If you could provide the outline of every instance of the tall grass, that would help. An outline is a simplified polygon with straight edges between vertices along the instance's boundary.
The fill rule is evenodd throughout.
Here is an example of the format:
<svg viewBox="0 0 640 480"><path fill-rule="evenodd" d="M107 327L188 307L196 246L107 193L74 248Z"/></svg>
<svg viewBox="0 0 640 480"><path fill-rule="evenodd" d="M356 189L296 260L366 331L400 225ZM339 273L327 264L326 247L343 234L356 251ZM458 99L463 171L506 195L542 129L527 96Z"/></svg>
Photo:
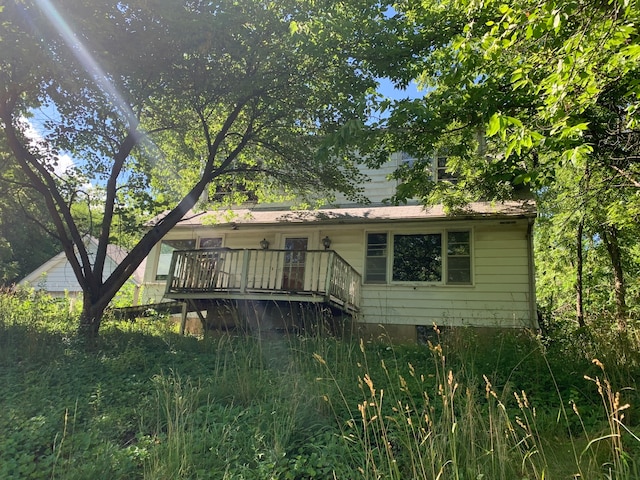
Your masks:
<svg viewBox="0 0 640 480"><path fill-rule="evenodd" d="M623 361L612 365L587 358L598 350L609 362L616 356L603 345L620 345L600 332L588 337L583 332L570 343L562 335L545 339L507 332L480 335L472 330L435 333L427 345L401 346L381 342L345 341L330 337L264 334L223 335L205 339L178 336L173 325L160 318L132 324L105 321L98 344L89 349L74 339L75 325L67 304L28 292L0 296L0 479L151 478L279 479L352 478L375 479L629 479L639 478L640 450L637 383L640 371L634 364L637 346L627 343Z"/></svg>
<svg viewBox="0 0 640 480"><path fill-rule="evenodd" d="M359 470L364 478L378 478L467 479L471 478L510 479L587 478L638 479L638 465L630 452L640 452L638 437L624 421L624 413L631 405L621 402L621 392L615 391L607 377L584 377L595 385L603 408L590 408L590 416L599 415L597 423L591 417L587 428L575 402L571 402L573 419L566 416L565 401L558 390L556 421L567 434L559 437L552 436L547 432L552 412L547 410L542 417L525 390L511 391L509 385L498 391L486 374L480 382L476 376L455 372L455 366L449 366L441 344L428 344L432 361L419 366L408 363L405 368L399 368L395 358L393 368L382 358L378 369L367 363L366 346L361 341L362 367L357 382L361 397L355 410L349 395L340 391L340 379L333 375L331 364L317 354L315 358L338 388L338 394L325 399L334 411L346 443L363 452L364 463ZM582 426L582 432L575 433L572 424L576 421ZM345 421L341 402L345 403L349 418ZM603 365L595 361L598 366L604 371Z"/></svg>

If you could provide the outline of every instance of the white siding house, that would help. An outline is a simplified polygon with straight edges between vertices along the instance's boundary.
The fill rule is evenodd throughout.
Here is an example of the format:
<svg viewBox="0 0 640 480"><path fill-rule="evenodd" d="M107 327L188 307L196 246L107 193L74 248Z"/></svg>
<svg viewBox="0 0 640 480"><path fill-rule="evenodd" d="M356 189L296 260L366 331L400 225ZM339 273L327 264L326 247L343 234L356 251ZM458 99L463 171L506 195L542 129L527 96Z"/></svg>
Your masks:
<svg viewBox="0 0 640 480"><path fill-rule="evenodd" d="M415 338L417 326L537 327L532 242L532 229L536 214L535 205L529 201L513 201L502 203L480 202L469 205L463 214L447 215L441 206L426 208L419 205L389 206L382 202L393 195L396 185L386 178L403 158L393 155L390 164L372 173L366 192L372 203L366 206L342 205L310 211L297 211L259 207L235 209L231 218L228 212L189 213L149 254L144 280L146 302L158 302L164 297L190 302L194 310L207 309L206 300L219 304L224 299L239 301L324 301L354 316L359 326L373 330L382 327L396 337ZM199 281L206 277L214 293L207 295L192 290L194 274L187 278L185 272L197 264ZM172 256L173 251L200 251L213 246L204 275L202 254L181 253ZM297 288L288 283L294 275L301 275ZM183 268L182 279L177 279L177 268ZM331 290L334 281L340 288Z"/></svg>
<svg viewBox="0 0 640 480"><path fill-rule="evenodd" d="M61 252L43 264L18 282L18 285L29 286L46 292L55 297L62 297L67 296L74 297L82 294L82 290L68 261L64 252ZM128 253L116 245L108 245L103 275L103 280L109 276ZM142 284L145 267L143 263L128 282L134 286L134 303L137 302L138 294ZM92 237L86 237L86 244L90 258L94 258L97 251L97 240Z"/></svg>

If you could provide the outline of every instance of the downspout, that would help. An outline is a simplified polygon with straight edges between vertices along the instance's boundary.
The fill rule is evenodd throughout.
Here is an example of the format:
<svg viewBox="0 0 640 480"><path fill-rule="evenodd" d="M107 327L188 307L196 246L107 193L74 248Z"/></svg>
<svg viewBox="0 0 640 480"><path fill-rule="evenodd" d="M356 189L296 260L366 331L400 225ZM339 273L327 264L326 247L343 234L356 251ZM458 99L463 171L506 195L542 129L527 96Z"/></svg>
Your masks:
<svg viewBox="0 0 640 480"><path fill-rule="evenodd" d="M528 220L527 235L528 263L529 283L529 296L530 300L529 304L531 328L538 330L541 327L538 323L536 293L535 272L534 259L533 236L534 217Z"/></svg>

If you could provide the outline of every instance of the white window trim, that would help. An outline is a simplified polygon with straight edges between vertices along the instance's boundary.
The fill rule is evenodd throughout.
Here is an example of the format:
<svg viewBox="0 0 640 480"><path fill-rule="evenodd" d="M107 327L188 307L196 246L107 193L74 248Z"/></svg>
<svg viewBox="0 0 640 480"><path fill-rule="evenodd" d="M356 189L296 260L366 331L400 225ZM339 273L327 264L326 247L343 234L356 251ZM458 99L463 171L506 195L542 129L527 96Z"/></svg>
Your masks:
<svg viewBox="0 0 640 480"><path fill-rule="evenodd" d="M192 235L189 236L165 237L158 241L154 247L155 251L153 258L152 275L152 283L162 284L166 282L166 279L158 279L158 270L161 252L161 248L162 242L167 241L189 241L194 240L194 245L198 245L198 241L196 237Z"/></svg>
<svg viewBox="0 0 640 480"><path fill-rule="evenodd" d="M475 242L474 227L468 227L423 229L425 228L410 228L397 230L373 229L364 231L364 262L363 283L366 285L373 285L410 286L415 287L424 286L428 286L452 288L467 288L475 286ZM394 240L394 235L415 235L418 234L440 234L442 239L441 245L442 265L441 280L429 282L424 281L401 281L393 280ZM463 232L461 231L469 232L470 254L470 283L447 283L446 279L448 272L447 237L448 232ZM368 234L373 234L376 233L387 233L386 281L384 283L366 282L366 276L367 254L367 244Z"/></svg>

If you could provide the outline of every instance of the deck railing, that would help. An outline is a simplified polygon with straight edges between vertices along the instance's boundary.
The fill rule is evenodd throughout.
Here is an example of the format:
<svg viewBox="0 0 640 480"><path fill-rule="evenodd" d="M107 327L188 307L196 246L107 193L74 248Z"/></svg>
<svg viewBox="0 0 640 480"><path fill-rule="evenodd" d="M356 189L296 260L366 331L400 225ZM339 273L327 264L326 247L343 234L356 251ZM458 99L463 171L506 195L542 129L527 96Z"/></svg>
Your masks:
<svg viewBox="0 0 640 480"><path fill-rule="evenodd" d="M249 296L253 293L304 294L324 297L325 301L339 304L351 309L358 309L360 305L360 293L361 275L334 251L328 250L307 250L303 251L281 250L235 249L215 248L217 249L181 250L173 252L165 294L169 298L177 298L187 293L191 298L199 293L202 298L226 292ZM215 297L222 298L223 294Z"/></svg>

